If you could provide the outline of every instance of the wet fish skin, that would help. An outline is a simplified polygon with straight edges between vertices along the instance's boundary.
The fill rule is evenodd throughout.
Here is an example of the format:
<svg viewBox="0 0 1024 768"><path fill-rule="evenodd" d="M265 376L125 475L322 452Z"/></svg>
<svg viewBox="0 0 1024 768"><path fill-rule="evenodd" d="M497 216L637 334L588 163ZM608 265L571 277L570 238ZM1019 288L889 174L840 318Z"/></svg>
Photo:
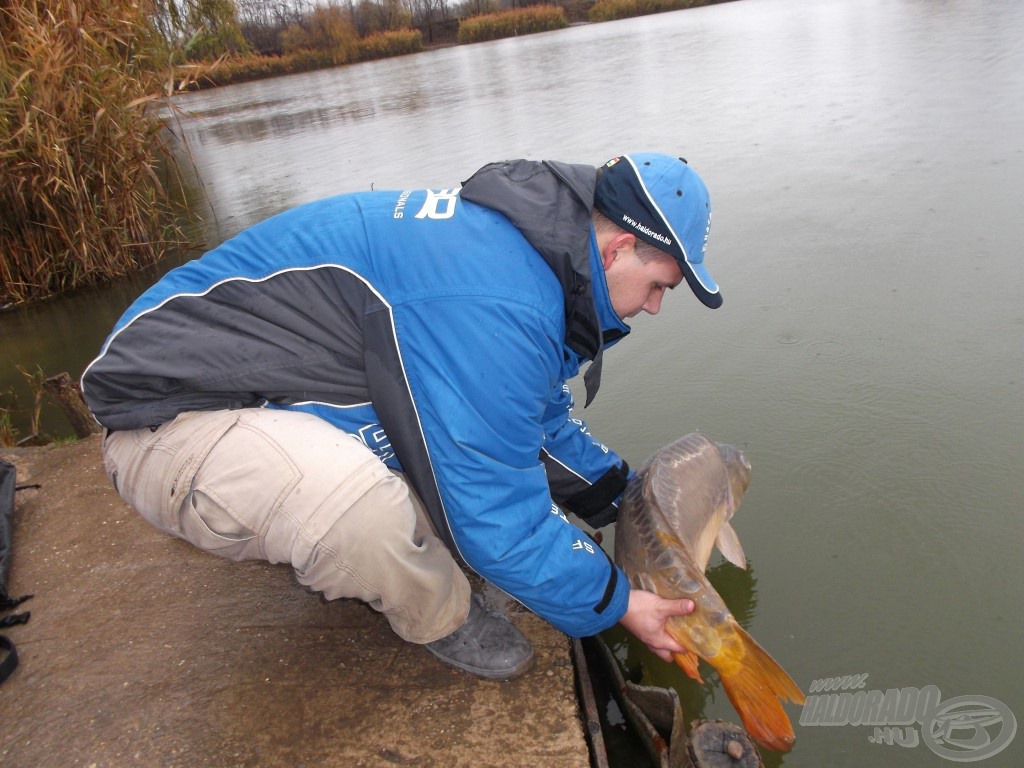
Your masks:
<svg viewBox="0 0 1024 768"><path fill-rule="evenodd" d="M690 598L696 606L691 615L671 618L665 628L688 652L673 655L676 662L689 676L702 683L696 658L703 658L718 671L724 687L750 735L764 746L782 752L791 748L795 737L779 699L802 703L804 695L782 668L741 628L703 572L716 544L731 561L745 568L745 557L730 522L749 485L751 468L743 453L731 445L717 444L700 433L689 434L663 447L647 460L627 486L615 530L615 559L627 573L633 586L670 598Z"/></svg>

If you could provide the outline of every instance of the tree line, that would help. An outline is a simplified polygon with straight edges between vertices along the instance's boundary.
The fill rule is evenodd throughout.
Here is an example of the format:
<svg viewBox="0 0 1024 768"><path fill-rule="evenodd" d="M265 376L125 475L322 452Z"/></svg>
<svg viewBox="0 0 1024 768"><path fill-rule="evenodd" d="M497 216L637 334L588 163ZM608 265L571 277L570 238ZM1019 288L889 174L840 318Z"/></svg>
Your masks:
<svg viewBox="0 0 1024 768"><path fill-rule="evenodd" d="M334 47L346 37L365 38L378 33L418 28L426 44L454 42L459 19L532 4L529 0L373 0L179 0L151 0L149 14L156 29L170 48L180 50L188 60L209 60L227 53L250 53L264 56L288 54L301 50L321 50Z"/></svg>

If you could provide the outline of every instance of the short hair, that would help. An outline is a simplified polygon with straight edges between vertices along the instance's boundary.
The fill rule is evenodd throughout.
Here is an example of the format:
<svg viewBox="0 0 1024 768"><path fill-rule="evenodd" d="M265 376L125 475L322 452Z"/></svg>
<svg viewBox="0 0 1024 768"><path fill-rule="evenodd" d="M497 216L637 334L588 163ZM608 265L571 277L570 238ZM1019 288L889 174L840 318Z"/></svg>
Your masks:
<svg viewBox="0 0 1024 768"><path fill-rule="evenodd" d="M667 252L660 249L644 240L636 238L635 252L639 260L643 263L648 263L660 259L671 259L675 262L675 257ZM595 208L592 212L592 220L595 231L599 236L604 235L613 237L621 233L634 234L617 225Z"/></svg>

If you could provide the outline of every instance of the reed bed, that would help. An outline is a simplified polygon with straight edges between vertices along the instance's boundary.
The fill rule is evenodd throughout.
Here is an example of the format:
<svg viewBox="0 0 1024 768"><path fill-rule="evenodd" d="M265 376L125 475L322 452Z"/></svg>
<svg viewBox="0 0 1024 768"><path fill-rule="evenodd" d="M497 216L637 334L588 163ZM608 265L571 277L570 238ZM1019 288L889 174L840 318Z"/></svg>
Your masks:
<svg viewBox="0 0 1024 768"><path fill-rule="evenodd" d="M588 11L588 17L591 22L599 22L610 21L694 7L709 4L708 0L598 0Z"/></svg>
<svg viewBox="0 0 1024 768"><path fill-rule="evenodd" d="M309 71L335 66L341 63L351 63L418 52L423 50L422 33L414 28L382 32L354 41L352 55L339 63L336 51L329 49L313 50L303 49L277 56L250 54L235 54L218 61L216 66L206 67L202 73L190 78L182 78L181 88L198 89L256 80L263 78ZM179 75L184 73L184 67L177 67L176 71Z"/></svg>
<svg viewBox="0 0 1024 768"><path fill-rule="evenodd" d="M473 43L564 28L569 25L564 9L558 6L544 5L537 5L524 8L472 17L462 20L459 27L457 38L458 43Z"/></svg>
<svg viewBox="0 0 1024 768"><path fill-rule="evenodd" d="M185 76L185 65L175 67L176 76L180 78L179 90L197 90L285 75L317 70L337 66L333 52L328 50L302 50L281 55L237 54L222 59L213 67L206 66L192 77Z"/></svg>
<svg viewBox="0 0 1024 768"><path fill-rule="evenodd" d="M173 219L174 205L159 174L175 167L160 139L161 122L152 108L164 92L156 73L159 65L152 53L161 49L139 4L129 0L6 0L0 7L0 281L0 306L29 302L76 288L101 283L154 263L184 240Z"/></svg>
<svg viewBox="0 0 1024 768"><path fill-rule="evenodd" d="M358 43L358 54L359 60L368 60L403 55L423 51L422 32L417 29L403 29L380 32L361 39Z"/></svg>

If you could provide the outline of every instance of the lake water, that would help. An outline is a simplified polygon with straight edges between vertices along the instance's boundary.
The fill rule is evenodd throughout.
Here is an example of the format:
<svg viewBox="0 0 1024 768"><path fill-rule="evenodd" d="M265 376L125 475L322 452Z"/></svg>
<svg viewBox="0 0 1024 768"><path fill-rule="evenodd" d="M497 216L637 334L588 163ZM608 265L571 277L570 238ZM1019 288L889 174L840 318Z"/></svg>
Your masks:
<svg viewBox="0 0 1024 768"><path fill-rule="evenodd" d="M202 234L210 244L287 207L331 194L368 188L451 187L491 160L526 156L597 164L623 151L662 150L686 156L711 188L715 219L706 260L726 299L721 310L708 311L683 289L670 295L660 316L636 321L631 338L606 355L602 393L585 414L594 432L635 464L673 438L696 429L745 448L754 468L750 490L734 522L752 564L748 574L713 561L716 583L739 618L806 691L817 679L867 674L864 690L937 687L943 700L990 698L1001 704L999 723L952 733L941 754L920 739L915 747L884 743L871 725L800 726L801 708L790 706L798 744L785 758L769 754L767 764L793 766L937 766L975 756L992 767L1024 765L1024 735L989 757L982 739L1005 740L1012 715L1024 719L1024 627L1019 608L1024 592L1024 257L1024 4L1016 0L742 0L732 3L428 53L185 95L174 128L186 137L210 203ZM119 313L148 279L0 316L3 351L0 387L18 383L12 363L81 373ZM679 686L689 717L737 719L719 685L697 686L632 646L616 646L627 667L646 670L646 681Z"/></svg>

